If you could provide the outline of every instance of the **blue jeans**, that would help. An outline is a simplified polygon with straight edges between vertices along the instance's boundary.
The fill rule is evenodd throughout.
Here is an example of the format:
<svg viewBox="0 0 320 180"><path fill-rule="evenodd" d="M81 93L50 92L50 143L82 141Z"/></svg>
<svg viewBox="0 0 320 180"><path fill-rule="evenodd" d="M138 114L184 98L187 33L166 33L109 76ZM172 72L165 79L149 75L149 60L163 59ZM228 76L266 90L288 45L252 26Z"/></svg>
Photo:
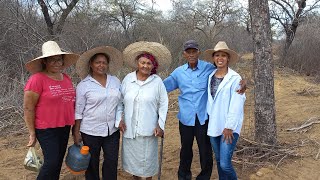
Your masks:
<svg viewBox="0 0 320 180"><path fill-rule="evenodd" d="M38 140L41 147L44 158L44 163L38 175L37 180L58 180L60 175L61 168L66 150L68 142L69 134L70 130L70 126L64 126L66 127L62 127L43 129L35 129L37 141Z"/></svg>
<svg viewBox="0 0 320 180"><path fill-rule="evenodd" d="M237 176L231 162L234 150L239 136L237 133L233 133L234 139L232 140L232 144L227 144L225 140L223 143L223 135L216 137L210 137L210 141L214 152L215 154L216 162L219 176L219 180L237 180Z"/></svg>

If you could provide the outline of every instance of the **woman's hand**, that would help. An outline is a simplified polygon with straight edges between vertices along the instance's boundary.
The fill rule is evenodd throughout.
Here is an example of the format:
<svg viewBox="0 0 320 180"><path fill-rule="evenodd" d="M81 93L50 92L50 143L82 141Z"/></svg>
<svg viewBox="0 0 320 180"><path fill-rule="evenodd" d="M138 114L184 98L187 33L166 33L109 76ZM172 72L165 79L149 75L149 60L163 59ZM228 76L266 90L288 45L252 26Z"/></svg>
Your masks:
<svg viewBox="0 0 320 180"><path fill-rule="evenodd" d="M123 120L121 120L119 124L119 128L122 133L124 133L125 129L126 131L126 126Z"/></svg>
<svg viewBox="0 0 320 180"><path fill-rule="evenodd" d="M74 132L73 135L74 144L79 145L80 143L81 141L82 143L82 139L80 133L81 132Z"/></svg>
<svg viewBox="0 0 320 180"><path fill-rule="evenodd" d="M81 119L76 119L75 122L74 126L72 128L72 132L74 143L74 144L79 145L82 140L80 132Z"/></svg>
<svg viewBox="0 0 320 180"><path fill-rule="evenodd" d="M164 133L164 131L158 126L157 126L154 131L154 135L158 137L162 137Z"/></svg>
<svg viewBox="0 0 320 180"><path fill-rule="evenodd" d="M33 133L29 135L29 141L27 145L27 147L34 147L36 143L37 142L35 133Z"/></svg>
<svg viewBox="0 0 320 180"><path fill-rule="evenodd" d="M232 144L232 140L234 139L233 132L233 130L225 128L223 131L223 137L224 135L223 140L224 143L226 140L227 145L228 143Z"/></svg>
<svg viewBox="0 0 320 180"><path fill-rule="evenodd" d="M236 91L240 94L243 94L246 90L247 88L246 84L247 86L247 81L245 80L241 80L239 84L240 84L241 87L239 87L241 88Z"/></svg>

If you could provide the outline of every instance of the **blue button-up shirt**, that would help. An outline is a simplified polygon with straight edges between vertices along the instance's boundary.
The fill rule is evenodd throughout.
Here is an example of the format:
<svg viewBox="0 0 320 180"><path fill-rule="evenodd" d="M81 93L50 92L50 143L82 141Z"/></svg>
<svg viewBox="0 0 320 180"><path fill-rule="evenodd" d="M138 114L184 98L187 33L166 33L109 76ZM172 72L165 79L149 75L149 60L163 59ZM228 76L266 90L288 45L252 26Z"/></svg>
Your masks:
<svg viewBox="0 0 320 180"><path fill-rule="evenodd" d="M178 98L179 106L179 112L177 116L181 123L187 126L195 126L195 119L196 114L202 126L208 118L206 110L206 106L208 97L207 90L208 78L215 68L213 64L200 60L198 60L197 66L192 70L187 63L175 69L164 81L167 92L170 92L176 89L180 89L180 94Z"/></svg>

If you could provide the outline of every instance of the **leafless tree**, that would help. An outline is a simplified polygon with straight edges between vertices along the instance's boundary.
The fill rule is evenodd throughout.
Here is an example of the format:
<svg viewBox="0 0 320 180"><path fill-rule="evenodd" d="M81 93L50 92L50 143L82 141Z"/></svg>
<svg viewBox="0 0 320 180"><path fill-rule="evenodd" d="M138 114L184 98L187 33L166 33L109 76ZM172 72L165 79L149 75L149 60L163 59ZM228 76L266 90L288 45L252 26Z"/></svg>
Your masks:
<svg viewBox="0 0 320 180"><path fill-rule="evenodd" d="M52 36L59 35L62 31L67 18L70 13L74 7L75 7L79 0L37 0L38 4L39 4L47 26L48 33Z"/></svg>
<svg viewBox="0 0 320 180"><path fill-rule="evenodd" d="M249 0L249 8L251 19L251 24L253 36L254 46L254 64L253 68L255 88L254 94L255 102L255 137L256 141L273 145L277 143L277 135L275 113L274 85L273 62L271 40L271 30L269 8L268 4L268 0Z"/></svg>
<svg viewBox="0 0 320 180"><path fill-rule="evenodd" d="M302 21L309 15L313 13L318 10L319 10L320 6L320 0L312 0L308 1L308 5L306 0L270 0L270 5L271 9L270 14L271 14L271 18L276 20L282 27L284 31L286 38L284 46L284 49L283 56L285 56L295 37L296 32L299 25L301 21Z"/></svg>
<svg viewBox="0 0 320 180"><path fill-rule="evenodd" d="M114 27L120 27L119 31L123 31L126 38L130 40L132 39L132 35L133 31L132 30L134 23L140 16L145 8L145 5L139 0L104 0L104 4L103 4L98 8L98 12L103 15L104 15L106 21L113 22Z"/></svg>
<svg viewBox="0 0 320 180"><path fill-rule="evenodd" d="M179 22L185 25L189 29L193 30L197 30L204 34L207 40L206 44L211 43L218 34L222 32L227 25L231 25L227 22L237 15L238 10L235 5L234 1L230 0L207 0L201 1L185 0L180 1L173 1L174 13L174 17L175 21Z"/></svg>

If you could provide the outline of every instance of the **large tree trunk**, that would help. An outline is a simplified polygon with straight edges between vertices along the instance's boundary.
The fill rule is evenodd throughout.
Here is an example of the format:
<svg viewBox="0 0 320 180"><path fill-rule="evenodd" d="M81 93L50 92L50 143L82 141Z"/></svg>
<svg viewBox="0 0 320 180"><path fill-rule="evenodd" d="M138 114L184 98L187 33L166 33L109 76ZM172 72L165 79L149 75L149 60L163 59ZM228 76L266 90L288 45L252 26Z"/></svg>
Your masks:
<svg viewBox="0 0 320 180"><path fill-rule="evenodd" d="M277 136L275 114L274 87L273 60L272 56L271 35L270 17L268 4L268 0L249 0L249 7L251 19L251 24L253 36L254 46L254 65L253 69L255 86L255 95L254 93L255 101L255 140L262 143L272 144L276 144L277 140Z"/></svg>

